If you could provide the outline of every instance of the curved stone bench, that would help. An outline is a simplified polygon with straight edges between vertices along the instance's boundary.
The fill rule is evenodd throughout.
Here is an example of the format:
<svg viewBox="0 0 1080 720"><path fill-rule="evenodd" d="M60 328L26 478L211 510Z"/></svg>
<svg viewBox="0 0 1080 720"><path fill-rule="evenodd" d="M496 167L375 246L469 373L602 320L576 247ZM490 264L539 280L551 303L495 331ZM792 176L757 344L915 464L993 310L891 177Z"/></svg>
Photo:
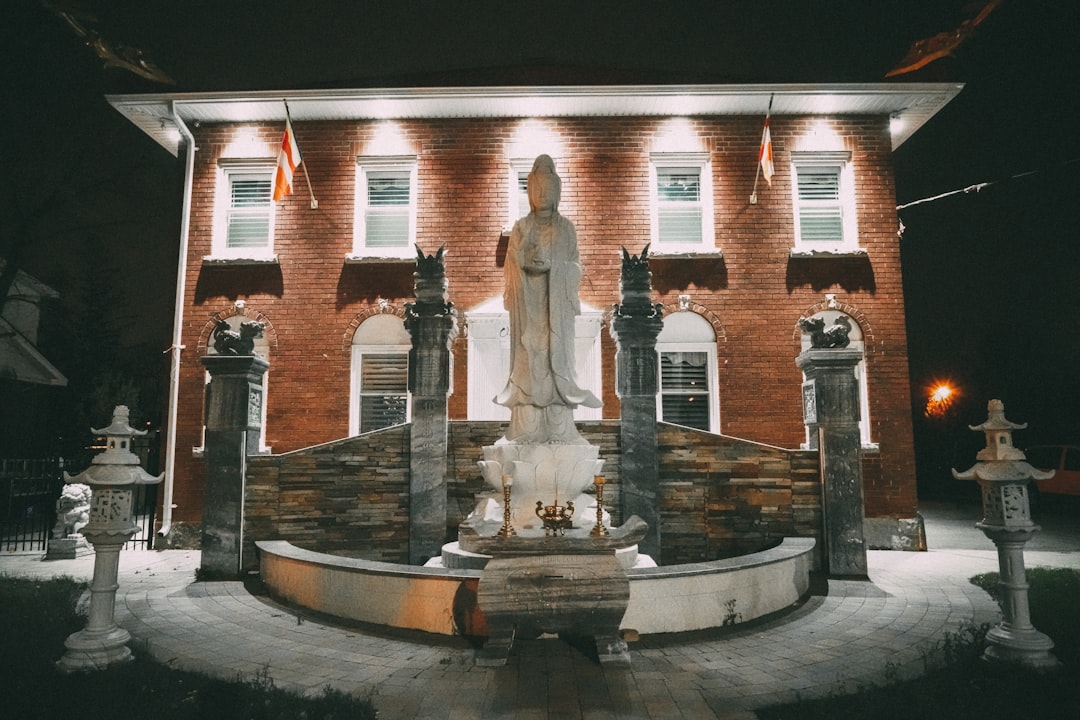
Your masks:
<svg viewBox="0 0 1080 720"><path fill-rule="evenodd" d="M302 549L284 541L258 541L262 580L276 598L323 614L371 624L450 635L474 634L462 621L475 613L476 590L482 571L413 566L342 557ZM788 537L777 547L735 558L699 563L629 570L630 600L621 628L644 634L692 631L744 622L787 608L798 601L808 591L814 539ZM482 634L482 627L472 626L475 634Z"/></svg>

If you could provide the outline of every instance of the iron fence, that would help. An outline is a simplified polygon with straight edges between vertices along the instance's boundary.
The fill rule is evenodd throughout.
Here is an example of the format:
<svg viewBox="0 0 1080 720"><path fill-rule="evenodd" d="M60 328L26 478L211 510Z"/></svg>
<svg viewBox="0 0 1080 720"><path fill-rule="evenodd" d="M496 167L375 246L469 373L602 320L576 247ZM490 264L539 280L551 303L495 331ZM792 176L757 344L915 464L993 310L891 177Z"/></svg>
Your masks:
<svg viewBox="0 0 1080 720"><path fill-rule="evenodd" d="M64 483L63 479L64 461L59 458L46 459L0 459L0 550L5 552L28 551L45 551L56 520L56 501L59 497ZM152 549L156 519L157 485L141 485L134 488L133 499L134 520L139 528L125 546L125 549Z"/></svg>

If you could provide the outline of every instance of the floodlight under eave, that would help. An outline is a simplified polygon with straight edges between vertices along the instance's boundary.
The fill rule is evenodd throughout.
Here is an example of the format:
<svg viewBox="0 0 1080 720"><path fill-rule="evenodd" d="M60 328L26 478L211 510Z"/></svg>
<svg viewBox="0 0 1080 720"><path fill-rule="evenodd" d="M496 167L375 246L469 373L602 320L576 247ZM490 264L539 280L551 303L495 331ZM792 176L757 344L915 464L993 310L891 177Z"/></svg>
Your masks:
<svg viewBox="0 0 1080 720"><path fill-rule="evenodd" d="M899 113L892 113L890 116L889 128L891 137L895 139L898 135L902 134L906 126L906 122Z"/></svg>

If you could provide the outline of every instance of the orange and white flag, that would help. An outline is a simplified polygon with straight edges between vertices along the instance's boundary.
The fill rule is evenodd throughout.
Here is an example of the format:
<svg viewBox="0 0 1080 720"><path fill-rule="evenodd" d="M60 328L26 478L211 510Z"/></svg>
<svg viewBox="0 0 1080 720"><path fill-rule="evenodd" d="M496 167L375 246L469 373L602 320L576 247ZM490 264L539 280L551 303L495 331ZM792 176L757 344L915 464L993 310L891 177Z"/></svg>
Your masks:
<svg viewBox="0 0 1080 720"><path fill-rule="evenodd" d="M302 157L289 119L287 119L285 132L278 153L274 184L273 201L277 203L293 192L292 182L295 170L302 163Z"/></svg>
<svg viewBox="0 0 1080 720"><path fill-rule="evenodd" d="M759 161L762 174L771 188L771 178L774 173L773 152L768 114L765 119L764 127L759 152Z"/></svg>

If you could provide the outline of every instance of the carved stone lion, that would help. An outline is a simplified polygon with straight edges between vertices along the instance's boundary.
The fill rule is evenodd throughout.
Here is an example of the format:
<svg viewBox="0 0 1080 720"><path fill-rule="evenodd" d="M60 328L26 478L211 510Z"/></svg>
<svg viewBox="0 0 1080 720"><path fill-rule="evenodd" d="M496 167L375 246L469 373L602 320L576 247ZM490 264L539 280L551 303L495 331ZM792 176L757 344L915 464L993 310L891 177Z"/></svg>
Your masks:
<svg viewBox="0 0 1080 720"><path fill-rule="evenodd" d="M54 538L62 538L79 533L81 529L89 523L89 516L92 491L88 485L77 483L65 485L55 505L57 515L57 519L52 532Z"/></svg>
<svg viewBox="0 0 1080 720"><path fill-rule="evenodd" d="M262 336L264 329L263 323L253 321L242 321L239 332L232 330L227 321L220 319L213 333L213 348L220 355L246 356L254 354L254 341Z"/></svg>

